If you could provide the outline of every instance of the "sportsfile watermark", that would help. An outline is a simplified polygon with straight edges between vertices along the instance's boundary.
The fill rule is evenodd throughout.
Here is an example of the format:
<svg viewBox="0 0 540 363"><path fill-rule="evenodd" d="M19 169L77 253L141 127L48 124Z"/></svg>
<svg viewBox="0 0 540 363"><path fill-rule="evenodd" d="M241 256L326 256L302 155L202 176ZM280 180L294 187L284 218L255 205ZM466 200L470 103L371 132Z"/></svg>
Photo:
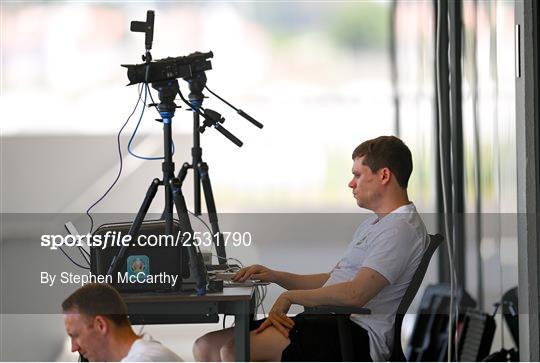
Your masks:
<svg viewBox="0 0 540 363"><path fill-rule="evenodd" d="M275 270L298 274L329 273L343 257L359 226L373 217L373 213L220 213L218 217L221 234L216 237L207 215L200 215L201 220L192 216L190 233L175 220L172 235L167 236L160 213L148 215L137 235L131 238L128 232L136 215L115 213L93 215L95 222L92 229L88 217L83 213L64 214L28 213L0 214L2 224L0 240L0 314L57 314L60 310L61 302L80 286L90 282L119 283L129 288L155 288L159 289L186 288L193 280L188 276L189 252L182 246L199 245L206 263L221 264L214 241L219 238L219 243L225 245L227 264L248 266L259 264ZM478 279L484 286L484 301L488 304L499 300L504 293L517 285L519 260L517 232L520 224L527 218L540 224L540 215L510 214L467 214L459 216L465 220L467 235L465 239L467 248L478 246L476 254L486 273L480 276L476 274L475 260L469 259L466 266L467 277L466 286L474 286ZM429 233L444 233L438 223L445 215L431 213L420 215ZM269 284L264 309L270 309L283 290L275 284ZM129 245L119 267L111 275L107 274L111 260L124 245ZM437 281L437 266L439 259L434 255L425 281ZM446 239L435 253L442 253L447 250ZM537 313L538 310L522 309L519 314ZM70 230L64 225L71 220L75 230ZM153 309L148 313L163 314L161 309ZM482 232L480 240L475 243L478 229ZM419 300L425 292L422 287L417 295ZM475 289L469 289L469 294L474 297Z"/></svg>
<svg viewBox="0 0 540 363"><path fill-rule="evenodd" d="M184 246L209 247L214 244L218 245L239 247L243 246L247 247L251 246L253 239L251 232L226 232L213 233L209 232L182 232L175 235L155 234L146 235L142 234L138 236L134 239L130 234L117 231L107 231L103 235L99 234L72 235L50 234L41 235L40 245L52 250L56 250L62 247L88 247L105 249L113 247L127 247L135 245L142 247L173 247Z"/></svg>

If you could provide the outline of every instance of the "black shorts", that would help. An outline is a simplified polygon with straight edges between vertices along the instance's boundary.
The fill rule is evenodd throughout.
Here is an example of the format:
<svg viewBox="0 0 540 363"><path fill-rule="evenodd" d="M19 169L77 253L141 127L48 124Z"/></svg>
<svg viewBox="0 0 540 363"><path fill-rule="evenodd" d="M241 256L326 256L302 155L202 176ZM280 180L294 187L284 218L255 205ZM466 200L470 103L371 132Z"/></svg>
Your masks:
<svg viewBox="0 0 540 363"><path fill-rule="evenodd" d="M295 324L289 334L289 338L291 342L287 348L283 351L281 361L342 361L339 337L337 318L335 315L306 315L302 313L292 318ZM352 336L353 345L355 350L354 355L358 361L372 361L369 350L369 337L367 331L355 323L349 320ZM250 322L250 331L259 327L265 319L260 320L255 320Z"/></svg>

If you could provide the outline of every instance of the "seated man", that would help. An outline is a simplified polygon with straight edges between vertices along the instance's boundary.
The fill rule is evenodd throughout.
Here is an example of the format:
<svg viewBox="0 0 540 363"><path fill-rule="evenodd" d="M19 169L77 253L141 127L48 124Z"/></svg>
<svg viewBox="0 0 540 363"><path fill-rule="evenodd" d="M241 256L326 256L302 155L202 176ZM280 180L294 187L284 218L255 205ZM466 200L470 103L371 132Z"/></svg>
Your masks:
<svg viewBox="0 0 540 363"><path fill-rule="evenodd" d="M250 337L251 351L251 360L290 361L337 361L341 359L336 317L299 314L292 318L286 316L292 303L307 306L333 305L370 308L372 315L351 315L350 323L357 359L368 361L384 361L389 359L393 346L393 329L397 308L419 264L428 243L428 233L412 202L408 200L407 185L412 169L412 157L409 149L400 139L390 136L384 136L362 143L353 152L352 180L348 183L359 206L372 211L376 214L361 223L343 257L330 272L310 275L300 275L272 270L263 266L255 265L241 269L234 278L240 282L250 278L277 283L288 291L281 294L272 307L267 320L252 322ZM214 361L234 359L234 333L230 328L206 334L196 341L193 349L195 360Z"/></svg>
<svg viewBox="0 0 540 363"><path fill-rule="evenodd" d="M146 334L139 336L134 333L127 316L127 308L118 292L108 285L91 283L79 288L62 303L65 327L67 332L71 339L71 352L77 351L83 356L90 361L182 361L176 354Z"/></svg>

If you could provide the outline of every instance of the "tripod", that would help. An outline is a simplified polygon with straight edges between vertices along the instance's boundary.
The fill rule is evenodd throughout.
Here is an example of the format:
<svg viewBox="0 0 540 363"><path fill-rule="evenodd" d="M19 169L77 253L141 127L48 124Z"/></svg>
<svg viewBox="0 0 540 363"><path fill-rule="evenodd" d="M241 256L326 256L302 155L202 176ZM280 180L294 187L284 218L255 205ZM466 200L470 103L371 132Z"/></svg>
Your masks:
<svg viewBox="0 0 540 363"><path fill-rule="evenodd" d="M191 225L185 200L181 189L182 181L174 176L175 165L172 159L172 120L177 107L174 100L179 92L178 80L174 79L152 83L152 87L157 90L160 103L156 106L162 118L164 138L164 160L162 164L163 179L154 178L147 191L146 195L132 224L128 233L131 237L131 241L135 241L138 236L141 226L160 185L164 187L165 195L165 206L162 218L165 222L165 235L173 236L173 207L175 207L179 222L184 236L187 236L187 240L182 242L180 249L180 261L182 261L183 245L187 246L190 274L195 278L197 294L203 296L206 292L206 270L201 256L193 243L193 230ZM128 246L123 246L113 258L106 275L112 275L117 271L121 261L125 258ZM179 277L180 287L182 283L182 271ZM179 270L183 271L182 265Z"/></svg>
<svg viewBox="0 0 540 363"><path fill-rule="evenodd" d="M192 77L185 78L189 85L190 92L188 98L192 106L193 116L193 133L192 164L185 162L182 166L177 177L182 184L189 169L193 169L194 179L194 214L197 216L201 215L201 184L202 184L207 210L212 231L212 240L216 249L219 264L225 264L227 260L226 255L225 246L223 242L223 236L220 231L215 203L210 178L208 171L208 164L202 160L202 149L200 145L200 121L199 110L205 97L201 91L205 88L207 79L204 72L195 73Z"/></svg>
<svg viewBox="0 0 540 363"><path fill-rule="evenodd" d="M189 168L194 170L194 184L195 216L201 215L200 187L202 183L212 231L212 240L215 245L219 264L223 264L227 261L223 236L219 229L217 214L208 171L208 166L202 159L202 151L199 134L211 126L239 147L243 143L221 125L226 120L213 110L201 108L204 97L201 91L205 88L211 93L259 128L264 126L241 110L236 108L206 87L206 76L204 71L212 68L209 59L213 57L213 52L205 53L195 52L186 57L167 58L153 62L150 51L152 47L154 24L154 11L148 10L145 22L131 21L130 31L145 33L145 53L142 58L145 63L140 65L122 65L127 68L130 84L142 83L151 84L158 92L160 102L157 106L163 124L164 140L164 160L162 164L163 179L155 178L150 185L140 208L128 232L132 242L138 237L144 219L160 185L164 187L165 205L161 218L165 223L165 235L173 237L173 208L176 208L180 227L183 231L183 236L187 236L187 240L183 241L179 251L180 265L180 288L182 283L183 271L182 261L183 247L187 247L190 275L195 278L197 294L206 294L206 268L200 254L193 243L194 233L191 225L185 200L181 189ZM172 135L171 124L177 107L174 101L177 94L193 109L193 133L192 164L185 162L176 178L174 174L175 165L172 159ZM106 274L112 276L118 269L120 262L124 260L128 246L122 246L118 253L114 256ZM177 78L184 78L190 86L189 102L183 97L178 84ZM201 127L199 116L203 116L205 119Z"/></svg>

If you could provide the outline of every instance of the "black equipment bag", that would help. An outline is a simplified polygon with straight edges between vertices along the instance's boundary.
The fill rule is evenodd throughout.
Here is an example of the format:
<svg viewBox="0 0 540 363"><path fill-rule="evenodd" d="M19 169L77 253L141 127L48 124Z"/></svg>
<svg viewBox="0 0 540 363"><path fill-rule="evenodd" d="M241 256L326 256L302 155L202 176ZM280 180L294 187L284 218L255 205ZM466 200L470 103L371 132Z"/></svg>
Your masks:
<svg viewBox="0 0 540 363"><path fill-rule="evenodd" d="M459 345L459 361L470 361L474 362L481 361L489 355L495 332L495 324L494 317L474 309L467 309L464 314L463 325L460 332Z"/></svg>
<svg viewBox="0 0 540 363"><path fill-rule="evenodd" d="M422 297L418 310L412 334L408 345L405 351L406 360L410 362L435 362L446 361L448 345L448 316L450 301L450 287L446 284L436 284L427 286ZM462 312L468 307L473 307L477 304L468 293L460 289L454 299L454 304L458 304L460 313L460 321L462 318ZM455 354L452 354L453 360L455 360ZM452 346L452 353L455 351Z"/></svg>

